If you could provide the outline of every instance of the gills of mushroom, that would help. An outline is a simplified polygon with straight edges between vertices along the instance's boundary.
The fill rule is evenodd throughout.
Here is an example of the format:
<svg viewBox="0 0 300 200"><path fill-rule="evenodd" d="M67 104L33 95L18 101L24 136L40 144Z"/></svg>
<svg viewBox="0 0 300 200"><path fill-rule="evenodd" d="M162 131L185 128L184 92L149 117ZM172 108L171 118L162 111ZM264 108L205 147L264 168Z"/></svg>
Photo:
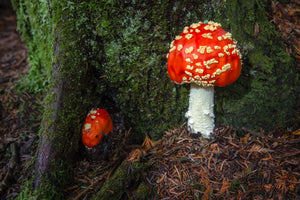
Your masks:
<svg viewBox="0 0 300 200"><path fill-rule="evenodd" d="M200 22L191 25L190 27L185 27L182 33L174 38L176 39L171 42L168 57L168 73L170 77L174 82L179 84L190 83L189 109L186 114L188 121L188 125L192 133L200 133L207 139L213 131L214 125L214 86L218 86L223 87L233 83L239 76L241 72L241 55L236 46L236 41L233 39L231 34L222 29L220 23L210 22L206 24Z"/></svg>
<svg viewBox="0 0 300 200"><path fill-rule="evenodd" d="M82 130L82 141L84 145L88 148L91 148L97 145L101 140L102 136L109 133L113 131L113 123L109 114L106 110L102 109L92 109L88 114L83 125Z"/></svg>

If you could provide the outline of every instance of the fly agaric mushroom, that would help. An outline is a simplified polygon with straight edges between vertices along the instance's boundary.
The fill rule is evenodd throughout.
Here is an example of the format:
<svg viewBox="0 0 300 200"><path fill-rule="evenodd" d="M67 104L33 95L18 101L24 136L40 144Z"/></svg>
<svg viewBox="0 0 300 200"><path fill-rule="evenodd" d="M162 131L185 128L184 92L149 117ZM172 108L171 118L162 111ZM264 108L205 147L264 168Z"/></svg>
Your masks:
<svg viewBox="0 0 300 200"><path fill-rule="evenodd" d="M239 76L241 72L241 55L236 46L236 41L232 39L232 35L221 28L220 23L210 22L206 24L200 22L191 25L190 27L185 27L183 31L180 35L175 37L175 40L171 42L168 57L168 74L173 81L179 84L190 83L189 109L185 116L188 118L188 125L193 133L197 133L200 132L204 137L208 138L214 127L214 114L213 110L214 102L214 86L218 86L222 87L233 83Z"/></svg>
<svg viewBox="0 0 300 200"><path fill-rule="evenodd" d="M111 118L109 114L106 110L102 109L92 109L87 116L83 125L82 132L82 141L85 146L89 148L91 148L95 146L100 142L103 135L113 131L113 124Z"/></svg>

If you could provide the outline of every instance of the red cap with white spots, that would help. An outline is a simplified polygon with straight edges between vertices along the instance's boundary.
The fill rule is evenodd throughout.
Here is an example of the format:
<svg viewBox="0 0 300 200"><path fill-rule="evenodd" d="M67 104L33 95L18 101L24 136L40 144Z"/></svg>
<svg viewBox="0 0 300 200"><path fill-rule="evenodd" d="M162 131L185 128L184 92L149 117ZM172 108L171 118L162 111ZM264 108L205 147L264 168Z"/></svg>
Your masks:
<svg viewBox="0 0 300 200"><path fill-rule="evenodd" d="M102 136L108 133L113 131L113 123L109 114L105 109L92 109L88 114L83 125L82 130L82 141L84 145L88 148L91 148L97 145L101 140Z"/></svg>
<svg viewBox="0 0 300 200"><path fill-rule="evenodd" d="M194 83L203 86L220 86L222 87L232 83L238 78L241 72L241 55L236 46L236 41L232 39L232 35L221 28L220 23L210 22L206 24L200 23L193 24L189 27L185 27L182 33L178 36L175 39L171 44L168 56L168 74L173 81L180 84L187 83Z"/></svg>

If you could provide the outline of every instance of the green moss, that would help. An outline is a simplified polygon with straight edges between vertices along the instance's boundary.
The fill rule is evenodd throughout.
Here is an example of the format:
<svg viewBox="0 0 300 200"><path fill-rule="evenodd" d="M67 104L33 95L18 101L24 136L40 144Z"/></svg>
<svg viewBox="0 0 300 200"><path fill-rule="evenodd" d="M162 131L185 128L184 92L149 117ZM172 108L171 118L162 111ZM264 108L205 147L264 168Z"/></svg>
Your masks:
<svg viewBox="0 0 300 200"><path fill-rule="evenodd" d="M135 191L134 193L136 197L136 198L141 200L145 199L145 200L150 198L152 194L151 195L152 190L153 189L148 186L150 185L147 185L143 182L142 182Z"/></svg>
<svg viewBox="0 0 300 200"><path fill-rule="evenodd" d="M231 184L230 187L230 189L234 191L238 191L241 186L240 181L238 179L234 179Z"/></svg>
<svg viewBox="0 0 300 200"><path fill-rule="evenodd" d="M238 81L231 86L224 88L216 88L216 122L224 124L231 125L237 128L246 127L258 130L262 128L267 131L271 130L276 127L292 127L299 123L296 118L294 110L296 103L300 84L296 61L294 57L290 57L285 51L285 47L283 42L280 38L274 25L270 21L265 13L270 12L269 8L268 1L263 0L259 1L227 1L224 12L229 22L223 24L231 28L231 33L241 46L243 57L242 73ZM255 22L259 27L259 31L257 35L254 34L254 28Z"/></svg>
<svg viewBox="0 0 300 200"><path fill-rule="evenodd" d="M30 92L39 93L44 92L49 82L50 75L52 63L53 47L52 49L53 40L54 40L52 27L51 20L49 20L49 15L51 15L50 11L51 4L46 1L32 0L34 1L20 0L12 0L12 4L17 12L18 22L18 29L22 34L22 39L26 41L28 49L28 58L30 61L30 71L27 77L18 84L18 88L21 90L26 90Z"/></svg>
<svg viewBox="0 0 300 200"><path fill-rule="evenodd" d="M141 170L143 170L145 166L143 164L139 163L128 163L127 161L123 161L123 162L114 173L112 177L110 177L95 196L94 198L95 200L100 199L98 200L107 199L112 199L116 200L118 199L122 199L126 193L135 183L139 183L140 182L141 174Z"/></svg>

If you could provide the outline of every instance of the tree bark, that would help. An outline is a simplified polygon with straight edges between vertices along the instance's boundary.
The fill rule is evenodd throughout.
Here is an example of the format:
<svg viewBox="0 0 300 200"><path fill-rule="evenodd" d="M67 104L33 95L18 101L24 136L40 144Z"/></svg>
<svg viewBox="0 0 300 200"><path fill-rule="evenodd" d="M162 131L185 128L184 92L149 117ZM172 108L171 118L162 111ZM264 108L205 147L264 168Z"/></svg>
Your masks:
<svg viewBox="0 0 300 200"><path fill-rule="evenodd" d="M64 67L58 62L53 64L52 75L51 81L56 84L52 88L49 93L48 98L53 95L56 96L54 100L49 102L46 106L46 113L50 112L50 116L44 116L43 122L43 128L41 134L38 151L37 157L35 161L35 172L36 172L34 185L36 189L40 187L42 181L42 177L44 177L53 171L53 164L58 161L64 158L64 155L58 154L57 142L58 143L70 142L66 138L62 138L59 141L59 130L57 129L61 120L60 118L60 114L64 109L68 109L64 105L68 102L63 102L63 96L71 92L68 88L69 82L68 77L63 77L63 70L59 70ZM54 46L54 58L60 58L58 36ZM50 164L52 160L54 163ZM75 151L77 149L72 149Z"/></svg>
<svg viewBox="0 0 300 200"><path fill-rule="evenodd" d="M82 122L89 106L88 95L86 95L86 88L90 86L88 82L86 71L81 69L85 67L82 58L78 58L75 50L74 53L69 53L72 46L69 46L70 41L77 39L65 33L64 28L68 24L68 19L59 22L55 28L55 37L53 55L53 61L50 87L45 100L45 107L40 134L40 139L37 156L35 160L35 166L34 189L39 191L39 195L49 198L61 198L63 188L69 178L71 165L75 158L74 154L79 151L79 147L81 135L81 130ZM76 62L72 61L79 60Z"/></svg>

